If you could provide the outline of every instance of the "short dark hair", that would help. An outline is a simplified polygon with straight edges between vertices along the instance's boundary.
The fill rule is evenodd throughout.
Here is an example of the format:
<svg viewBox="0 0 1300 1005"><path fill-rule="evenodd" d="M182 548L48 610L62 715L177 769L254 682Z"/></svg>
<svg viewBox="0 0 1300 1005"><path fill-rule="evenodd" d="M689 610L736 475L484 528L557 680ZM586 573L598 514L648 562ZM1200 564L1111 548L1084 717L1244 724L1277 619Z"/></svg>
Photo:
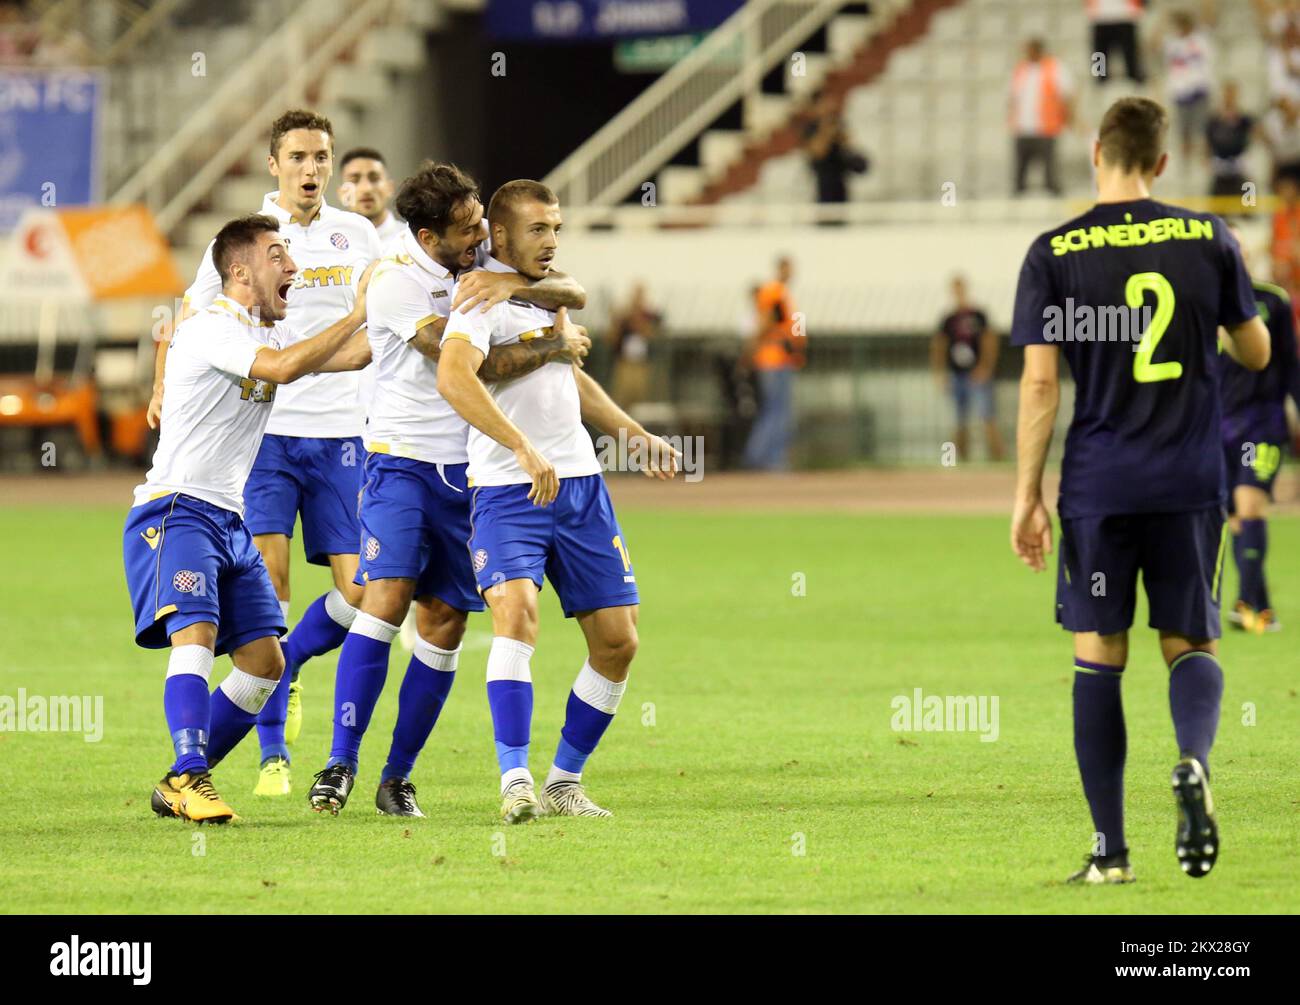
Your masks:
<svg viewBox="0 0 1300 1005"><path fill-rule="evenodd" d="M303 129L324 131L330 138L331 150L333 145L333 127L328 119L314 112L304 109L292 109L284 113L274 121L271 128L270 153L273 158L278 157L278 147L285 134L296 129Z"/></svg>
<svg viewBox="0 0 1300 1005"><path fill-rule="evenodd" d="M558 198L550 188L538 181L525 179L517 179L504 184L497 189L490 202L487 214L491 222L507 222L502 218L513 213L515 205L525 201L536 201L546 205L558 204Z"/></svg>
<svg viewBox="0 0 1300 1005"><path fill-rule="evenodd" d="M340 173L344 170L349 162L356 159L368 159L380 162L386 166L386 161L380 152L373 148L367 147L356 147L347 151L338 162L338 169Z"/></svg>
<svg viewBox="0 0 1300 1005"><path fill-rule="evenodd" d="M1106 112L1101 122L1098 135L1102 155L1107 162L1127 172L1138 170L1144 173L1153 171L1165 149L1169 120L1167 110L1157 102L1144 97L1125 97L1114 102Z"/></svg>
<svg viewBox="0 0 1300 1005"><path fill-rule="evenodd" d="M395 201L397 212L405 221L413 234L424 228L440 236L452 222L457 208L467 201L480 198L478 183L454 164L425 161L416 173L402 182Z"/></svg>
<svg viewBox="0 0 1300 1005"><path fill-rule="evenodd" d="M263 214L252 214L232 220L225 224L218 233L213 244L212 253L213 261L223 285L230 279L230 268L235 259L257 240L258 235L264 232L279 232L279 223L274 217Z"/></svg>

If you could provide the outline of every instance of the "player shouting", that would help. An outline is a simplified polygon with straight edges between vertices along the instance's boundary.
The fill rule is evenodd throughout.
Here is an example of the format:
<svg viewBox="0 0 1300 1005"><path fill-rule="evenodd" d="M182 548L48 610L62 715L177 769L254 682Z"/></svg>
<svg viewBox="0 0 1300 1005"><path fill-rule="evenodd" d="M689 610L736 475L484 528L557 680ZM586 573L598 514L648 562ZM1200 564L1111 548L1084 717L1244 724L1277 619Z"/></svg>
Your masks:
<svg viewBox="0 0 1300 1005"><path fill-rule="evenodd" d="M360 373L311 374L278 395L248 484L246 524L265 561L287 619L290 596L290 539L300 515L307 561L330 567L335 587L312 602L284 644L287 669L284 684L264 709L258 726L262 765L255 794L281 797L291 792L289 747L301 727L301 698L297 676L303 662L340 646L355 616L361 590L353 582L357 568L359 531L356 510L364 450L360 436L364 422ZM265 196L261 212L279 221L282 233L301 269L289 294L293 309L289 324L294 338L310 338L353 309L357 282L367 264L381 256L378 235L365 217L329 206L323 199L332 173L333 135L330 121L307 110L290 110L272 123L268 167L280 189ZM198 310L212 302L221 285L210 247L186 296L187 310Z"/></svg>
<svg viewBox="0 0 1300 1005"><path fill-rule="evenodd" d="M1153 627L1169 670L1169 700L1180 757L1171 777L1179 813L1175 850L1188 876L1203 877L1215 862L1220 845L1208 780L1208 759L1218 722L1224 675L1216 658L1224 524L1216 327L1227 329L1227 350L1243 365L1255 371L1267 364L1269 345L1238 246L1219 218L1152 201L1149 188L1165 168L1168 117L1161 105L1144 98L1123 98L1107 109L1092 151L1100 196L1090 211L1037 237L1026 256L1019 279L1011 341L1025 347L1018 420L1018 474L1011 547L1030 568L1042 570L1051 547L1051 520L1041 496L1042 474L1057 411L1059 357L1064 354L1076 383L1075 409L1065 444L1058 509L1061 525L1056 619L1074 635L1073 717L1076 756L1096 831L1092 856L1071 882L1120 883L1133 880L1123 825L1123 775L1127 741L1119 686L1127 660L1138 573L1142 572ZM1062 318L1081 316L1102 320L1077 331L1063 329Z"/></svg>
<svg viewBox="0 0 1300 1005"><path fill-rule="evenodd" d="M355 782L360 744L385 682L391 643L414 597L418 635L400 690L397 723L375 800L379 813L422 817L409 776L452 688L468 611L482 611L466 546L471 534L469 493L466 475L468 425L438 393L437 359L456 274L486 260L482 209L476 183L453 165L428 163L402 184L397 207L410 226L401 237L397 254L382 259L371 282L368 312L376 390L369 409L364 487L361 498L362 552L358 581L365 583L359 611L340 652L335 691L334 735L330 758L308 795L313 809L339 813ZM569 363L584 356L591 343L574 331L565 338L537 339L492 349L478 373L493 381L517 378L554 359ZM504 301L582 307L586 294L575 282L558 274L531 280L514 272L488 275L474 282L485 308Z"/></svg>
<svg viewBox="0 0 1300 1005"><path fill-rule="evenodd" d="M572 325L563 309L557 312L513 299L475 310L471 295L485 278L477 271L462 281L443 338L437 389L469 423L469 475L473 485L471 553L478 587L491 608L494 636L488 659L487 688L501 774L502 816L507 823L525 822L543 812L584 817L611 815L588 798L581 783L583 767L618 709L637 644L636 623L639 599L632 564L583 420L612 435L622 430L648 447L650 476L673 477L679 455L624 414L582 369L568 362L550 362L524 377L484 384L476 374L492 347L534 340L557 329L565 336ZM571 691L559 745L539 802L528 765L533 700L530 661L537 641L538 595L545 574L557 591L567 618L575 616L586 637L588 654ZM483 271L538 280L550 273L562 220L555 195L539 182L522 180L505 183L493 196L488 211L493 253Z"/></svg>
<svg viewBox="0 0 1300 1005"><path fill-rule="evenodd" d="M370 359L363 332L365 279L360 277L351 311L312 338L300 339L283 324L297 267L276 219L257 214L227 223L213 241L212 258L222 282L221 293L175 331L166 369L160 442L145 481L138 489L122 536L126 576L136 621L136 642L145 649L171 646L163 703L176 760L152 794L153 811L201 822L225 822L235 815L212 786L209 770L247 733L280 680L285 663L279 640L286 623L266 567L243 520L245 486L280 388L313 372L357 369ZM207 687L215 655L230 653L234 668L210 696Z"/></svg>

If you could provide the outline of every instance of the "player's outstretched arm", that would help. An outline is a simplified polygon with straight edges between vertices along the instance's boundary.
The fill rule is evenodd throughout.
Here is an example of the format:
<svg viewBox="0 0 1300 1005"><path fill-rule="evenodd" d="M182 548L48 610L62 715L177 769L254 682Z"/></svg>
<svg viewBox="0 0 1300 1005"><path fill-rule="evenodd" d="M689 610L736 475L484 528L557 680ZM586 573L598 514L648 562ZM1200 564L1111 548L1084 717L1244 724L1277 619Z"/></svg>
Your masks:
<svg viewBox="0 0 1300 1005"><path fill-rule="evenodd" d="M159 331L156 349L153 388L151 398L147 408L146 419L149 428L154 429L158 428L161 417L166 358L172 336L181 323L196 313L187 300L182 305L179 317L164 331Z"/></svg>
<svg viewBox="0 0 1300 1005"><path fill-rule="evenodd" d="M1233 359L1245 368L1254 371L1260 371L1267 367L1271 353L1271 342L1267 328L1261 318L1257 315L1238 325L1224 330L1227 336L1223 343L1226 350Z"/></svg>
<svg viewBox="0 0 1300 1005"><path fill-rule="evenodd" d="M484 353L463 337L451 337L444 342L438 368L437 384L439 393L467 422L512 452L532 483L528 498L536 505L545 506L554 500L558 492L558 479L554 467L537 452L521 431L502 411L477 375L478 370L484 360Z"/></svg>
<svg viewBox="0 0 1300 1005"><path fill-rule="evenodd" d="M1021 379L1017 428L1017 485L1011 528L1011 546L1014 553L1035 572L1046 568L1045 556L1051 552L1051 520L1042 499L1042 478L1059 405L1059 348L1054 345L1027 345L1024 354L1024 367Z"/></svg>
<svg viewBox="0 0 1300 1005"><path fill-rule="evenodd" d="M467 313L476 307L484 311L508 299L519 299L550 310L557 310L562 307L580 310L587 304L585 290L573 278L554 270L544 279L533 281L516 272L503 273L480 270L465 275L458 280L452 309Z"/></svg>
<svg viewBox="0 0 1300 1005"><path fill-rule="evenodd" d="M643 443L647 459L643 472L646 476L664 480L673 478L680 468L681 453L661 438L649 433L616 404L592 377L575 365L574 373L578 388L582 419L608 435L615 436L626 429L629 446L635 449Z"/></svg>
<svg viewBox="0 0 1300 1005"><path fill-rule="evenodd" d="M366 269L360 280L352 310L345 317L317 335L283 349L264 349L258 353L248 376L278 384L289 383L309 373L324 371L331 358L341 351L367 322L366 298L369 282L377 263L373 262ZM361 350L354 340L351 350L354 356ZM359 369L362 365L345 367L345 369Z"/></svg>
<svg viewBox="0 0 1300 1005"><path fill-rule="evenodd" d="M353 371L365 368L373 360L367 329L364 325L358 330L315 372L332 372Z"/></svg>

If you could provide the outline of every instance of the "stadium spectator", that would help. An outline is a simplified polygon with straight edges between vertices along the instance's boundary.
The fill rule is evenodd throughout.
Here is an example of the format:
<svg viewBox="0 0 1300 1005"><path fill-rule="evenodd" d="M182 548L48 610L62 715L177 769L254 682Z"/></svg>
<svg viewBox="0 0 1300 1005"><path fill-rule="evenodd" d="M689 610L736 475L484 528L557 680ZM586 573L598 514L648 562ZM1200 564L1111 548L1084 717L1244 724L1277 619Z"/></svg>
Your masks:
<svg viewBox="0 0 1300 1005"><path fill-rule="evenodd" d="M1267 0L1255 0L1256 14L1265 27L1265 35L1269 43L1268 64L1269 93L1271 102L1286 101L1300 102L1300 2L1289 0L1274 3Z"/></svg>
<svg viewBox="0 0 1300 1005"><path fill-rule="evenodd" d="M1280 178L1287 177L1300 181L1300 104L1287 99L1283 99L1264 117L1263 136L1273 158L1273 182L1276 187Z"/></svg>
<svg viewBox="0 0 1300 1005"><path fill-rule="evenodd" d="M1061 192L1056 163L1056 138L1070 121L1072 113L1072 83L1068 72L1055 57L1046 54L1044 44L1039 38L1026 42L1025 57L1014 69L1009 96L1009 121L1014 140L1015 172L1015 194L1024 194L1029 166L1035 162L1043 162L1047 190L1057 196Z"/></svg>
<svg viewBox="0 0 1300 1005"><path fill-rule="evenodd" d="M1294 175L1286 174L1278 178L1275 184L1275 190L1280 202L1272 217L1270 254L1273 281L1284 288L1288 293L1293 304L1300 303L1300 181Z"/></svg>
<svg viewBox="0 0 1300 1005"><path fill-rule="evenodd" d="M804 127L803 146L816 180L817 201L822 204L839 204L848 201L847 176L851 173L864 174L868 169L868 161L864 155L851 147L839 106L834 97L820 88L813 99L810 119ZM842 223L837 220L828 220L823 223Z"/></svg>
<svg viewBox="0 0 1300 1005"><path fill-rule="evenodd" d="M931 361L936 380L941 388L946 386L953 399L957 420L954 439L959 459L969 458L969 414L973 403L984 426L988 457L993 460L1001 460L1005 452L995 413L993 376L999 349L998 335L989 324L985 312L970 301L965 278L959 275L952 279L953 310L941 320L931 345Z"/></svg>
<svg viewBox="0 0 1300 1005"><path fill-rule="evenodd" d="M633 289L631 299L626 308L616 311L610 318L609 338L614 359L611 395L626 409L650 399L650 343L659 335L661 328L661 315L648 304L644 284L638 282Z"/></svg>
<svg viewBox="0 0 1300 1005"><path fill-rule="evenodd" d="M1174 10L1168 16L1171 31L1161 31L1155 41L1162 51L1167 93L1175 114L1175 123L1185 164L1189 164L1193 153L1201 149L1209 113L1209 97L1213 79L1213 49L1207 34L1198 28L1195 17L1187 10Z"/></svg>
<svg viewBox="0 0 1300 1005"><path fill-rule="evenodd" d="M1246 180L1244 158L1252 139L1259 133L1259 126L1254 117L1242 111L1239 105L1239 90L1236 81L1224 81L1222 86L1220 107L1209 119L1206 126L1206 139L1210 154L1212 177L1210 194L1216 196L1240 196Z"/></svg>
<svg viewBox="0 0 1300 1005"><path fill-rule="evenodd" d="M1139 28L1144 12L1143 0L1085 0L1085 9L1092 28L1092 51L1094 61L1099 54L1104 61L1093 72L1099 85L1110 79L1109 65L1112 54L1117 51L1123 55L1127 76L1135 84L1143 84L1146 78L1140 51Z"/></svg>
<svg viewBox="0 0 1300 1005"><path fill-rule="evenodd" d="M758 412L746 446L744 459L747 467L764 470L784 470L788 468L788 452L794 424L793 401L794 375L804 364L804 332L794 310L788 288L793 272L791 259L783 257L778 260L776 278L759 288L756 299L760 330L750 348L749 361L757 376L760 398Z"/></svg>

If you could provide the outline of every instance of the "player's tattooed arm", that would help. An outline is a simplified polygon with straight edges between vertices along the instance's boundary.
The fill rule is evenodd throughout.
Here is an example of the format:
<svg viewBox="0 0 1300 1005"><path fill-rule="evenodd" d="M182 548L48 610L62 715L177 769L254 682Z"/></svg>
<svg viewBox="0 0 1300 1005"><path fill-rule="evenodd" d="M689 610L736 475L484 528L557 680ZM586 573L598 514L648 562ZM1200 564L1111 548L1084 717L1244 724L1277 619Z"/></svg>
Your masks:
<svg viewBox="0 0 1300 1005"><path fill-rule="evenodd" d="M441 339L448 319L444 317L438 317L417 329L416 334L407 344L431 360L435 362L439 359Z"/></svg>
<svg viewBox="0 0 1300 1005"><path fill-rule="evenodd" d="M463 419L500 444L513 452L517 461L532 482L528 497L535 505L545 506L554 500L558 492L558 477L553 467L532 445L524 434L502 411L477 374L486 356L465 337L454 335L447 342L438 371L437 382L438 391Z"/></svg>
<svg viewBox="0 0 1300 1005"><path fill-rule="evenodd" d="M562 307L574 310L585 309L586 295L584 288L572 277L557 270L551 270L546 278L528 283L517 295L518 298L549 310L557 310Z"/></svg>
<svg viewBox="0 0 1300 1005"><path fill-rule="evenodd" d="M513 379L529 374L548 362L569 361L580 367L592 344L583 326L567 325L562 330L557 326L551 335L505 345L492 347L477 372L480 380L489 383Z"/></svg>
<svg viewBox="0 0 1300 1005"><path fill-rule="evenodd" d="M545 279L533 281L516 272L503 273L480 270L463 276L458 282L452 309L468 312L476 307L485 311L496 305L510 299L519 299L550 310L557 310L561 307L577 310L584 309L586 301L585 290L571 277L553 269Z"/></svg>
<svg viewBox="0 0 1300 1005"><path fill-rule="evenodd" d="M477 375L482 381L491 383L521 377L550 362L565 360L580 363L590 349L590 341L585 330L579 326L571 326L576 330L506 345L492 347L477 371ZM408 344L436 363L441 355L441 340L448 318L438 318L418 330Z"/></svg>

